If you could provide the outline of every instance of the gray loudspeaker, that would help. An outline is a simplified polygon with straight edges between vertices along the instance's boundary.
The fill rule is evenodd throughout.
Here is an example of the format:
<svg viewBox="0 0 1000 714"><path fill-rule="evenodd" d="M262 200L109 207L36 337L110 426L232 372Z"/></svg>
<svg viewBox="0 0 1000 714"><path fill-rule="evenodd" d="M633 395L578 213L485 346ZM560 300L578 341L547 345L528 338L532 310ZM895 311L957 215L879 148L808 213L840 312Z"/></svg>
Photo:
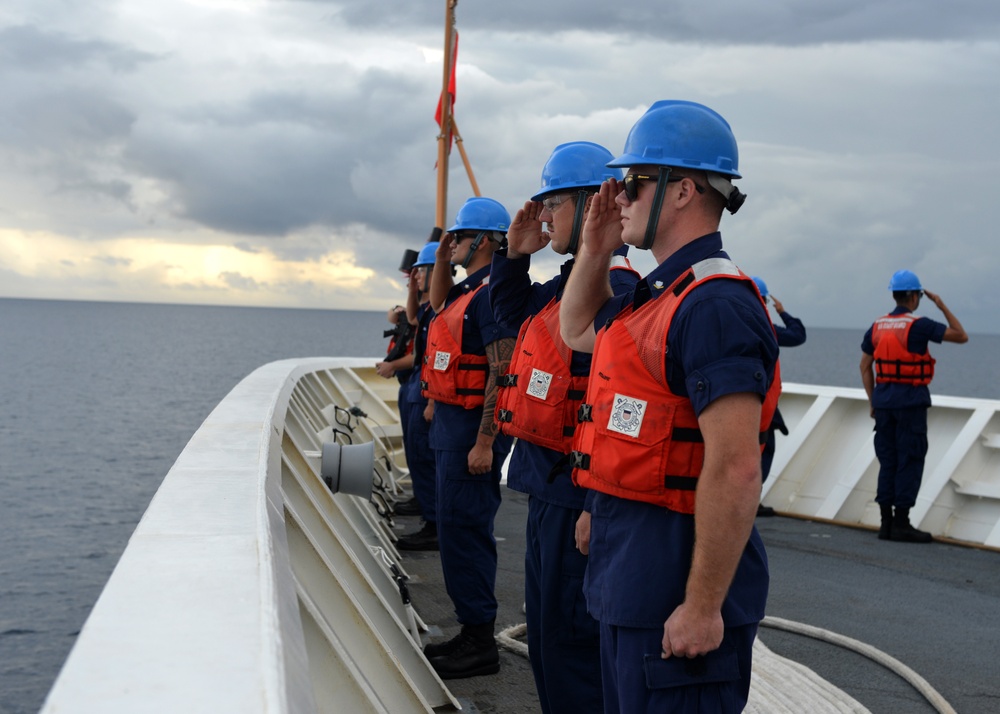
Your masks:
<svg viewBox="0 0 1000 714"><path fill-rule="evenodd" d="M321 477L333 493L344 493L370 500L372 493L374 465L374 442L342 445L334 442L323 443L321 461Z"/></svg>

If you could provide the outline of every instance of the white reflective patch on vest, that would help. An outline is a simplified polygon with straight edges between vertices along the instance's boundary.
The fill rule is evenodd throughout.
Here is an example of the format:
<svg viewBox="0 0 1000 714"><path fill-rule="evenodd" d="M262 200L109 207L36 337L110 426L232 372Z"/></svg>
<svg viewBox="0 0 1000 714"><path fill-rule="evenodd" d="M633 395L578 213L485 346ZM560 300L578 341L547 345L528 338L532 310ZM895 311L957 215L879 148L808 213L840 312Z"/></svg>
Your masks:
<svg viewBox="0 0 1000 714"><path fill-rule="evenodd" d="M632 437L637 438L639 433L647 405L647 401L619 394L615 394L607 429Z"/></svg>
<svg viewBox="0 0 1000 714"><path fill-rule="evenodd" d="M450 360L451 355L447 352L438 351L435 356L433 367L435 370L442 371L447 370Z"/></svg>
<svg viewBox="0 0 1000 714"><path fill-rule="evenodd" d="M543 400L547 400L547 395L552 381L553 375L542 371L536 368L532 372L527 389L527 394Z"/></svg>

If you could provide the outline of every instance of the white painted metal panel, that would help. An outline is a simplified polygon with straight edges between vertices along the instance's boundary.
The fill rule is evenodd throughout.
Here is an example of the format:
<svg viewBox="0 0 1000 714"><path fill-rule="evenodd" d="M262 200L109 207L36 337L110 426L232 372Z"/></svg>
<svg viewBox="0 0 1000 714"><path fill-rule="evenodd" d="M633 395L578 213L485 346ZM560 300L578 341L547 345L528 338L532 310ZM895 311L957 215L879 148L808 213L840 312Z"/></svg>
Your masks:
<svg viewBox="0 0 1000 714"><path fill-rule="evenodd" d="M205 421L165 478L94 609L43 708L44 714L68 712L266 712L270 714L345 711L396 712L458 709L458 704L419 651L411 631L413 611L402 604L392 569L403 574L391 529L376 507L355 497L330 495L318 477L312 452L345 428L351 440L376 441L376 468L390 500L398 478L399 422L394 412L397 384L377 376L369 360L315 359L267 364L242 381ZM864 391L786 384L780 406L791 433L778 439L773 471L764 488L764 501L781 512L857 525L877 525L879 511L873 502L878 468L872 445L872 424ZM936 397L929 418L930 443L924 484L912 515L917 525L939 535L1000 548L1000 401ZM349 420L331 404L359 407L367 416Z"/></svg>
<svg viewBox="0 0 1000 714"><path fill-rule="evenodd" d="M370 417L357 426L356 439L379 441L383 461L377 466L389 486L402 472L390 460L398 446L398 419L379 395L384 393L395 402L396 389L370 388L351 368L375 375L368 359L316 359L266 364L242 381L210 415L168 473L86 623L42 710L46 714L69 712L173 713L264 712L271 714L346 711L396 712L457 710L459 706L423 656L411 634L409 615L383 556L397 557L389 530L375 508L355 497L329 495L305 452L318 447L330 423L323 411L335 397L342 406L359 405Z"/></svg>
<svg viewBox="0 0 1000 714"><path fill-rule="evenodd" d="M881 518L875 499L879 465L873 447L873 424L865 391L861 390L785 383L779 407L790 432L787 437L778 434L772 472L763 487L763 502L784 513L819 518L851 525L877 526ZM934 396L928 416L929 446L921 489L910 517L913 524L938 536L1000 548L1000 401Z"/></svg>

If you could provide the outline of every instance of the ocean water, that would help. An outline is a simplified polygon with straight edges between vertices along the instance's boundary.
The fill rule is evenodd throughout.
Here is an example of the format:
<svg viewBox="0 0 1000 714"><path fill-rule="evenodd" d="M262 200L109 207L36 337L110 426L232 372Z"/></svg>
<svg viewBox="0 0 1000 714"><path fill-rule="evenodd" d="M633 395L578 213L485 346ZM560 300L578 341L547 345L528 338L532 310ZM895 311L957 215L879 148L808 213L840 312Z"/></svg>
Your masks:
<svg viewBox="0 0 1000 714"><path fill-rule="evenodd" d="M0 299L0 714L25 714L37 712L88 614L157 487L183 447L215 405L245 376L266 362L295 357L380 355L387 345L381 331L388 328L384 313L19 300ZM855 330L809 329L807 344L782 352L782 368L785 381L859 387L860 342L865 326ZM933 393L1000 399L1000 335L974 335L967 345L942 345L933 350L939 367Z"/></svg>
<svg viewBox="0 0 1000 714"><path fill-rule="evenodd" d="M293 357L379 355L386 351L382 331L388 327L384 313L334 311L201 307L0 299L0 714L37 713L76 636L157 487L186 443L218 402L245 376L266 362Z"/></svg>

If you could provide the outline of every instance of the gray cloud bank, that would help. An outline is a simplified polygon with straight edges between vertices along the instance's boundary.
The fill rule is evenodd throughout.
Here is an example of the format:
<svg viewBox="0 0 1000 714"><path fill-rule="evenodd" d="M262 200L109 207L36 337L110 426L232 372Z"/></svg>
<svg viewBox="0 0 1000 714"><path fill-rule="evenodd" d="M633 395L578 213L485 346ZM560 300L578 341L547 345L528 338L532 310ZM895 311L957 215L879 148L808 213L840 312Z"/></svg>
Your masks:
<svg viewBox="0 0 1000 714"><path fill-rule="evenodd" d="M998 265L989 215L998 160L1000 4L983 2L848 2L831 5L662 2L608 6L573 3L486 3L463 0L457 7L460 40L457 117L481 189L514 210L532 193L550 148L565 141L586 138L619 152L629 127L652 100L675 97L705 102L730 119L740 144L747 206L722 226L730 252L748 272L762 275L792 312L819 326L859 326L888 307L885 284L898 266L915 269L973 331L997 332L1000 300L992 286ZM395 275L401 250L422 243L433 224L437 127L432 118L441 80L440 64L426 61L416 48L440 48L444 2L292 2L234 4L204 0L166 13L151 2L67 4L12 0L0 17L0 228L52 231L81 241L153 231L182 241L202 227L231 236L231 244L250 254L266 247L282 258L303 260L323 255L334 241L380 274ZM470 193L457 152L453 153L449 219ZM256 279L230 271L224 278L232 287L261 288ZM539 280L556 271L556 257L539 257L534 264ZM303 307L315 286L302 285Z"/></svg>

